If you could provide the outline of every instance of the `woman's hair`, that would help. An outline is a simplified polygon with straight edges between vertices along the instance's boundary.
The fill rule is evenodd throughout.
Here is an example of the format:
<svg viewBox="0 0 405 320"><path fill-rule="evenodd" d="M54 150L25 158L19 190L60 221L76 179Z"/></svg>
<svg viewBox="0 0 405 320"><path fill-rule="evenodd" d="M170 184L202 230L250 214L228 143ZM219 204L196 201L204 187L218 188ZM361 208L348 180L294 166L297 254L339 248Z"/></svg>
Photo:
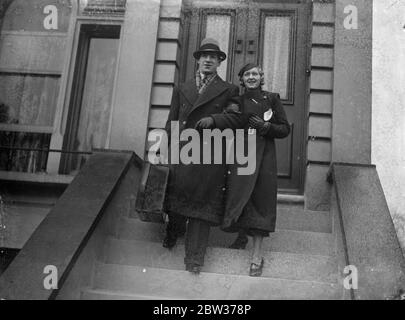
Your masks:
<svg viewBox="0 0 405 320"><path fill-rule="evenodd" d="M264 84L265 83L264 78L264 73L261 67L257 65L249 65L249 64L242 68L238 75L239 75L240 86L244 88L245 86L243 79L243 76L245 72L254 68L257 68L260 75L260 86L261 88Z"/></svg>

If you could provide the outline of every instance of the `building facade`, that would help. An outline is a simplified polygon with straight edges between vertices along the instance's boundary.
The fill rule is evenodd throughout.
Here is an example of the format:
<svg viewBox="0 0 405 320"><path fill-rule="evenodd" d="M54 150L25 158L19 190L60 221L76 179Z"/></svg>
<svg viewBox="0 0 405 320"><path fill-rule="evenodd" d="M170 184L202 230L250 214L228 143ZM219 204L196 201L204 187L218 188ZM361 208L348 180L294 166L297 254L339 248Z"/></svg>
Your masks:
<svg viewBox="0 0 405 320"><path fill-rule="evenodd" d="M302 199L309 210L328 210L330 205L330 187L326 179L331 163L376 164L400 238L404 238L405 196L405 145L404 74L401 70L405 60L403 20L404 4L400 2L357 0L316 1L276 0L125 0L38 0L32 1L6 0L1 2L0 75L1 118L0 123L1 150L0 177L4 181L69 181L81 168L92 149L130 150L145 158L149 147L148 132L163 127L168 116L173 86L195 75L196 65L192 55L204 37L215 37L229 56L219 71L222 78L238 84L237 72L246 62L258 62L263 66L266 76L266 89L280 94L293 130L289 138L278 143L279 194L293 200ZM40 211L37 221L46 213Z"/></svg>

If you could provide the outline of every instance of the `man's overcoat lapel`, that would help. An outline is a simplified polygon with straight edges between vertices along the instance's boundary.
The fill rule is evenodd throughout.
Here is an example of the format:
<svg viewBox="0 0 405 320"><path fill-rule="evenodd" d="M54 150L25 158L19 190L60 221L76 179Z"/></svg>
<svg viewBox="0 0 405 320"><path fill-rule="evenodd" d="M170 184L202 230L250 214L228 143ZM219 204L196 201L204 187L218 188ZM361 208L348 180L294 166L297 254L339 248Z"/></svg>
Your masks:
<svg viewBox="0 0 405 320"><path fill-rule="evenodd" d="M196 81L189 80L191 81L186 82L180 89L184 96L193 107L195 103L198 98L198 94L197 89L195 82Z"/></svg>
<svg viewBox="0 0 405 320"><path fill-rule="evenodd" d="M228 87L224 81L218 76L215 77L215 78L206 89L204 93L199 96L192 109L191 112L197 108L209 102L213 99L215 98L228 89Z"/></svg>
<svg viewBox="0 0 405 320"><path fill-rule="evenodd" d="M210 84L206 89L201 95L198 94L195 82L193 81L189 81L185 83L181 91L186 98L190 103L192 105L191 109L187 111L188 115L201 106L206 104L215 98L228 89L225 83L218 75Z"/></svg>

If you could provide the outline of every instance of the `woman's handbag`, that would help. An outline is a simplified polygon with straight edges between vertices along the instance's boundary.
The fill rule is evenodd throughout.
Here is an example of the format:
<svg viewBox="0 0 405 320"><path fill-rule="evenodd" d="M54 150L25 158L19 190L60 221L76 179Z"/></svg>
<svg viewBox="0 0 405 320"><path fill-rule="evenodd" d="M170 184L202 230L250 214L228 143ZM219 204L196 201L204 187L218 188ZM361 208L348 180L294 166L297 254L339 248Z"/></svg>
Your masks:
<svg viewBox="0 0 405 320"><path fill-rule="evenodd" d="M164 223L166 219L165 204L165 199L169 175L169 170L168 166L162 165L155 165L145 161L143 169L142 175L135 205L135 209L142 221L151 222Z"/></svg>

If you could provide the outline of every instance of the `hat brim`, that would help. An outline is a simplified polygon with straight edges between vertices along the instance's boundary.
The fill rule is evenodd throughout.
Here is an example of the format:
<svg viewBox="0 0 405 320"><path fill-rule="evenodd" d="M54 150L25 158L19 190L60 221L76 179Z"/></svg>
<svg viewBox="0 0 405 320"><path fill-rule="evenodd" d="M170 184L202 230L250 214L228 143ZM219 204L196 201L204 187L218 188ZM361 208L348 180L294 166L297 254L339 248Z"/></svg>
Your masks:
<svg viewBox="0 0 405 320"><path fill-rule="evenodd" d="M198 60L200 58L201 54L206 53L214 54L218 55L219 59L222 61L226 60L227 56L224 52L216 50L199 50L193 53L194 58Z"/></svg>

